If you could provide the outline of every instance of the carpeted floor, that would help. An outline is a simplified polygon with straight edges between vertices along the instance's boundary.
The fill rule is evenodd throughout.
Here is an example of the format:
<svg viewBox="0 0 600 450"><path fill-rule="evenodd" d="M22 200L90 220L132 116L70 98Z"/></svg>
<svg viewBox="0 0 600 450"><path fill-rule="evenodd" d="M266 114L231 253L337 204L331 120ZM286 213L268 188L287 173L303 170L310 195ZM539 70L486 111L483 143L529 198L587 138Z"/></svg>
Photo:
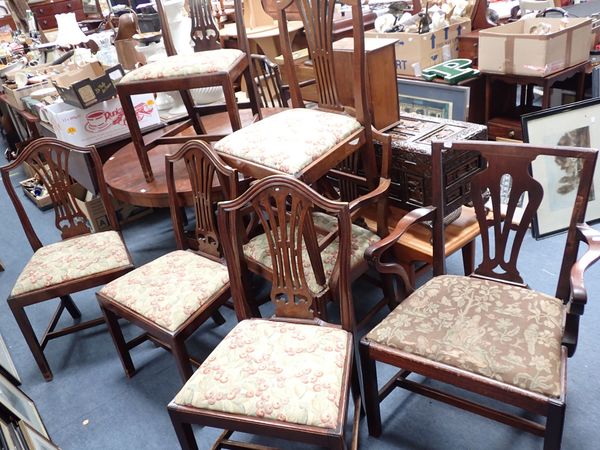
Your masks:
<svg viewBox="0 0 600 450"><path fill-rule="evenodd" d="M4 300L0 304L0 330L9 348L23 382L22 388L36 403L52 438L64 450L179 449L165 406L182 385L170 353L146 343L133 350L133 357L138 373L131 379L126 379L107 330L99 327L52 341L45 351L54 373L54 380L49 383L44 381L6 304ZM379 439L369 437L365 421L361 422L360 437L361 449L538 449L543 446L540 438L414 394L396 390L383 404L384 433ZM600 404L600 355L597 350L600 334L600 289L600 266L591 270L586 278L590 296L589 306L582 321L580 346L568 369L568 404L563 449L600 449ZM0 191L0 257L7 270L0 274L0 299L7 297L19 273L31 255L31 250L3 187ZM174 249L174 239L167 211L159 211L124 227L124 238L138 266ZM532 287L553 294L565 235L536 242L528 236L520 263L522 271ZM204 358L236 322L231 310L223 310L228 322L217 328L210 320L188 341L188 348L198 358ZM52 211L42 212L26 199L22 199L43 242L57 241ZM55 306L54 301L30 307L28 313L35 329L41 332ZM85 318L97 317L99 313L93 290L89 290L74 296ZM197 428L196 435L200 448L208 449L220 430ZM307 448L290 442L241 436L254 442L265 442L284 449ZM359 284L354 289L355 300L368 301L373 295L370 287ZM448 272L460 274L462 265L458 256L449 260ZM18 174L10 180L15 186L22 177ZM126 330L131 336L138 331L129 325ZM389 373L381 368L380 375Z"/></svg>

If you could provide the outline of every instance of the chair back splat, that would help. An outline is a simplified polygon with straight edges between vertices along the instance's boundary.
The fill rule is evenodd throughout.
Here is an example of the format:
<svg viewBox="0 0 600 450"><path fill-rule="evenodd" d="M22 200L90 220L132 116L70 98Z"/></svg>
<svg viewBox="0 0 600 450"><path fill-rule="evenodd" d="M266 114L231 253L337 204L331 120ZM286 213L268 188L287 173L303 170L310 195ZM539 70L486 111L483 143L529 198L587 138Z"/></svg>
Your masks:
<svg viewBox="0 0 600 450"><path fill-rule="evenodd" d="M11 171L25 163L30 166L41 183L45 186L52 201L55 217L55 225L60 232L62 240L91 232L87 218L77 203L73 192L74 186L78 181L87 189L95 194L99 194L107 213L112 230L118 230L119 226L112 204L109 200L108 193L101 171L102 164L98 155L93 147L79 147L51 138L41 138L28 145L12 163L0 169L6 189L20 219L27 237L34 251L40 248L42 244L34 230L19 198L16 194L9 175Z"/></svg>
<svg viewBox="0 0 600 450"><path fill-rule="evenodd" d="M333 23L335 0L288 0L278 3L280 36L282 43L282 52L285 62L284 66L290 86L291 99L293 107L303 107L303 103L297 76L294 69L291 44L287 28L286 11L291 5L296 5L302 20L308 45L310 58L313 62L315 76L319 98L319 107L332 110L343 110L346 105L340 103L336 82L333 46ZM360 0L349 0L342 3L351 5L354 35L353 93L355 102L354 107L357 120L366 127L370 127L370 117L366 100L366 90L365 86L366 74L363 18Z"/></svg>
<svg viewBox="0 0 600 450"><path fill-rule="evenodd" d="M570 147L542 148L529 145L483 144L473 141L448 144L434 143L434 157L437 161L441 156L441 149L446 148L461 152L470 150L479 152L485 160L483 169L472 178L471 185L472 198L481 231L482 247L482 261L475 271L477 276L520 285L525 285L517 267L517 260L523 240L542 200L544 193L541 184L530 175L529 168L532 161L541 156L578 158L581 164L580 180L571 218L561 272L556 293L557 297L567 302L569 293L569 272L577 257L576 223L584 223L596 158L596 151ZM510 177L511 186L505 210L501 205L501 180L504 175ZM522 208L522 216L517 218L516 213L518 204L524 195L528 198ZM491 203L491 212L484 203L488 195Z"/></svg>
<svg viewBox="0 0 600 450"><path fill-rule="evenodd" d="M205 142L199 141L190 141L181 147L177 153L166 157L166 163L167 185L169 193L171 216L173 222L178 250L190 248L213 258L223 258L221 240L217 229L216 212L216 205L219 200L235 198L238 194L238 171L224 164ZM174 173L174 164L180 160L184 162L192 189L192 200L195 216L194 230L190 233L185 233L182 217L182 209L186 203L184 199L178 197Z"/></svg>
<svg viewBox="0 0 600 450"><path fill-rule="evenodd" d="M241 237L234 231L242 216L251 213L255 215L266 234L273 272L272 279L271 299L275 305L276 317L311 319L316 315L314 302L320 288L325 289L327 285L319 248L330 244L334 235L340 240L336 268L339 272L339 294L342 327L347 330L353 330L354 316L351 304L349 283L351 226L348 204L328 200L316 193L302 182L291 177L275 175L261 180L236 200L220 203L218 219L221 233L230 237L223 245L229 268L233 295L239 320L252 317L243 278L246 271L241 269L245 264ZM337 231L318 242L312 213L316 208L337 218Z"/></svg>

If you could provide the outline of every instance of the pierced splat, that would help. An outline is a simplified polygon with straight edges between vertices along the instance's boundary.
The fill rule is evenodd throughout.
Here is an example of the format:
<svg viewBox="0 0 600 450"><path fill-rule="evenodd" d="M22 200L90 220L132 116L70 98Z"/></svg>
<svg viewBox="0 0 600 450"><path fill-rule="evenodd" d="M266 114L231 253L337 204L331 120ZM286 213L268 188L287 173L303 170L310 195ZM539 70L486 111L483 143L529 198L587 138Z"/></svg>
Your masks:
<svg viewBox="0 0 600 450"><path fill-rule="evenodd" d="M87 219L75 201L72 192L73 182L69 174L69 149L51 145L44 145L25 160L32 168L34 172L47 189L53 204L55 215L55 225L61 233L61 239L68 238L90 232Z"/></svg>
<svg viewBox="0 0 600 450"><path fill-rule="evenodd" d="M519 164L512 162L501 155L486 154L487 167L473 177L471 184L471 194L480 225L482 244L483 260L481 264L474 272L478 275L489 277L520 284L524 283L522 278L517 268L517 261L522 242L543 197L543 189L540 183L533 179L529 173L529 168L532 158L523 155ZM501 206L501 188L503 176L509 176L512 182L505 210ZM522 218L517 219L515 215L519 202L525 193L529 201L524 205ZM487 192L491 202L492 210L486 217L484 201Z"/></svg>
<svg viewBox="0 0 600 450"><path fill-rule="evenodd" d="M307 276L312 275L316 285L325 287L326 281L323 266L320 256L312 216L312 202L304 198L294 195L288 188L278 187L259 196L254 204L254 211L260 222L267 238L272 264L272 281L271 298L276 307L276 316L285 316L312 318L314 314L312 307L314 296L319 293L312 291ZM307 274L306 268L313 271L310 275Z"/></svg>
<svg viewBox="0 0 600 450"><path fill-rule="evenodd" d="M341 108L335 81L335 72L332 43L333 27L333 21L335 1L331 0L296 0L303 23L309 50L315 73L319 96L319 105L334 108Z"/></svg>
<svg viewBox="0 0 600 450"><path fill-rule="evenodd" d="M222 248L217 228L216 213L216 206L218 201L235 197L238 191L237 184L238 176L235 170L225 165L203 141L189 141L175 155L167 157L167 181L171 202L172 214L176 214L173 222L177 224L175 232L179 249L191 248L216 258L222 258ZM179 209L183 206L177 199L175 183L173 173L173 163L183 159L192 189L192 203L195 215L194 229L189 234L184 232Z"/></svg>
<svg viewBox="0 0 600 450"><path fill-rule="evenodd" d="M213 50L221 48L219 40L220 35L212 13L212 9L210 0L190 0L190 14L192 22L191 31L191 38L194 43L194 49L196 52L208 50Z"/></svg>

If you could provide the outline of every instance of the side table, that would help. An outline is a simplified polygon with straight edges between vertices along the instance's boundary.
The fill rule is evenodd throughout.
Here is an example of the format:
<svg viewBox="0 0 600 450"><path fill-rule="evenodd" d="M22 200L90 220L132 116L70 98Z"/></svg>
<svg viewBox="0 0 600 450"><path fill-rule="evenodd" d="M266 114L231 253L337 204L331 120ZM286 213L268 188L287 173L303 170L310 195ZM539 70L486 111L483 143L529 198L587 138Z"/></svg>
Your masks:
<svg viewBox="0 0 600 450"><path fill-rule="evenodd" d="M489 139L509 139L522 141L523 137L521 126L520 117L523 114L550 107L551 88L555 83L576 77L576 100L583 100L585 77L588 63L587 61L545 76L529 76L509 74L485 74L485 120L488 125ZM543 92L541 108L533 105L533 86L542 86ZM521 86L519 103L516 107L516 86Z"/></svg>

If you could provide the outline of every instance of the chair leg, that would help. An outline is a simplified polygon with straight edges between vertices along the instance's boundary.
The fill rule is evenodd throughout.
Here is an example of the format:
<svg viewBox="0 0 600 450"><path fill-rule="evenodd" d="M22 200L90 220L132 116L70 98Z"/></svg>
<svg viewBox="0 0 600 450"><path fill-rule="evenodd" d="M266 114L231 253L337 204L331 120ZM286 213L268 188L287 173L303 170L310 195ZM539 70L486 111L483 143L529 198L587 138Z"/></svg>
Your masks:
<svg viewBox="0 0 600 450"><path fill-rule="evenodd" d="M217 326L223 325L226 321L226 320L219 310L217 309L211 316L214 322Z"/></svg>
<svg viewBox="0 0 600 450"><path fill-rule="evenodd" d="M9 301L9 306L22 333L38 366L46 381L50 381L53 379L53 375L42 349L23 307Z"/></svg>
<svg viewBox="0 0 600 450"><path fill-rule="evenodd" d="M223 88L226 105L231 125L233 131L238 131L241 127L241 123L238 106L236 101L235 92L231 79L227 77L223 80L222 87Z"/></svg>
<svg viewBox="0 0 600 450"><path fill-rule="evenodd" d="M185 347L185 342L181 338L175 337L171 342L171 350L175 358L177 368L184 383L193 375L193 371L189 355Z"/></svg>
<svg viewBox="0 0 600 450"><path fill-rule="evenodd" d="M169 408L169 413L171 420L173 426L182 450L198 450L197 442L196 442L191 425L188 423L184 423L179 419L177 411L175 411Z"/></svg>
<svg viewBox="0 0 600 450"><path fill-rule="evenodd" d="M262 112L260 108L260 101L257 90L256 85L252 76L251 69L252 64L250 64L247 69L243 72L243 76L245 80L248 91L248 95L250 102L252 113L259 116L259 119L262 119Z"/></svg>
<svg viewBox="0 0 600 450"><path fill-rule="evenodd" d="M380 437L382 429L377 379L376 362L369 357L368 345L360 343L359 347L363 379L364 405L367 417L368 430L370 435L376 437Z"/></svg>
<svg viewBox="0 0 600 450"><path fill-rule="evenodd" d="M127 377L130 378L134 376L136 372L136 370L131 358L128 347L119 324L118 321L119 317L114 313L101 305L100 308L103 314L108 327L109 331Z"/></svg>
<svg viewBox="0 0 600 450"><path fill-rule="evenodd" d="M132 139L133 144L137 154L144 176L147 182L152 182L154 177L141 130L138 123L135 109L133 103L129 94L123 94L119 93L119 97Z"/></svg>
<svg viewBox="0 0 600 450"><path fill-rule="evenodd" d="M198 135L206 134L206 131L197 113L194 108L195 104L191 93L188 89L179 91L183 102L185 106L195 131Z"/></svg>
<svg viewBox="0 0 600 450"><path fill-rule="evenodd" d="M80 319L81 317L81 313L80 311L72 299L70 295L66 295L61 297L60 298L63 305L67 310L74 320L75 319Z"/></svg>
<svg viewBox="0 0 600 450"><path fill-rule="evenodd" d="M462 255L464 274L467 276L474 272L475 248L475 240L473 240L461 248Z"/></svg>
<svg viewBox="0 0 600 450"><path fill-rule="evenodd" d="M566 405L564 403L552 400L549 406L549 411L546 423L546 428L544 438L544 450L560 450L562 438Z"/></svg>

